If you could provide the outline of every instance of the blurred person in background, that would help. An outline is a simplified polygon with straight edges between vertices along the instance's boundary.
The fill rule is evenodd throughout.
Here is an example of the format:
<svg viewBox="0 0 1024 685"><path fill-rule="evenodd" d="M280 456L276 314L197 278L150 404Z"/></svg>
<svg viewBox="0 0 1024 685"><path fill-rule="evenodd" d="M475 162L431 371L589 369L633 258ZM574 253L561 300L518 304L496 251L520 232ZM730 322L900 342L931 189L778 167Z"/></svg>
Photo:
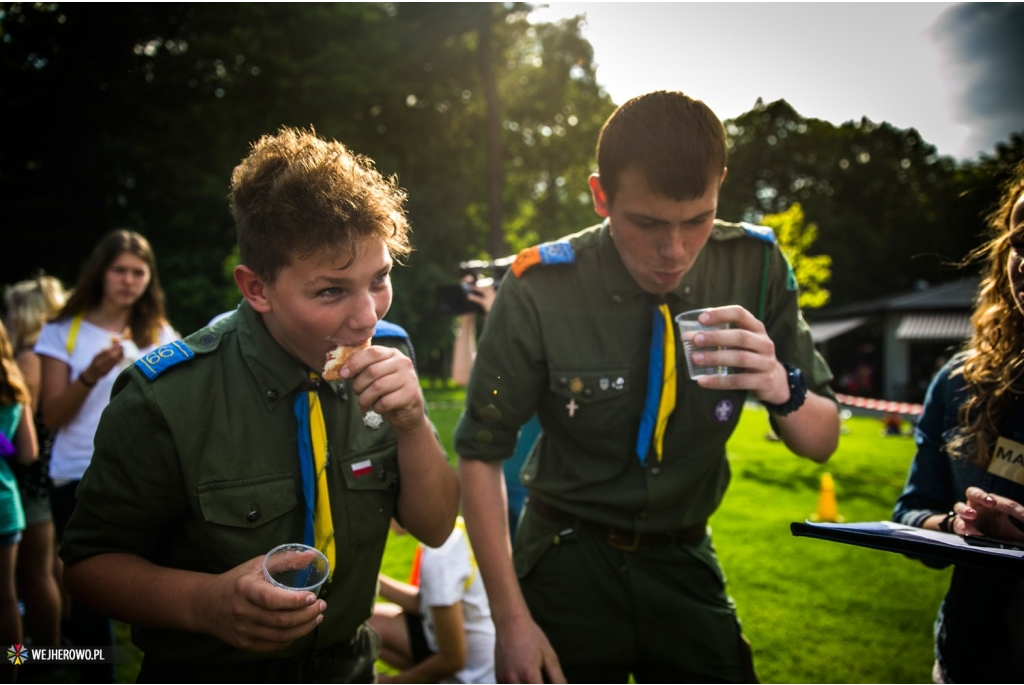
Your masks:
<svg viewBox="0 0 1024 685"><path fill-rule="evenodd" d="M41 406L43 422L55 435L51 450L50 475L53 485L51 504L56 532L59 540L75 506L75 491L93 455L93 440L101 414L109 402L116 375L149 352L179 337L167 320L153 250L144 236L127 230L115 230L102 238L86 261L73 293L52 321L44 325L34 349L41 359ZM75 645L88 646L112 645L113 639L111 622L75 601L65 635ZM83 679L112 682L114 670L108 665L83 667Z"/></svg>
<svg viewBox="0 0 1024 685"><path fill-rule="evenodd" d="M486 594L461 516L448 539L438 548L427 547L421 543L417 549L414 573L416 583L402 583L383 574L379 576L381 596L388 601L377 603L369 623L380 636L383 643L380 657L384 662L401 671L397 676L378 674L378 682L386 683L494 683L494 629ZM392 532L405 535L404 529L392 519Z"/></svg>
<svg viewBox="0 0 1024 685"><path fill-rule="evenodd" d="M60 561L56 554L56 539L50 500L49 460L52 435L41 422L39 410L41 375L41 360L33 349L43 325L57 313L66 300L66 294L60 281L52 276L40 275L35 278L19 282L9 287L4 296L6 314L5 320L11 341L15 360L24 378L31 400L30 408L39 446L39 458L27 466L15 466L26 523L17 559L17 584L25 609L25 626L34 646L54 646L59 644L61 610L60 577Z"/></svg>
<svg viewBox="0 0 1024 685"><path fill-rule="evenodd" d="M31 400L28 390L13 357L13 351L4 326L0 322L0 642L9 645L20 645L22 641L22 630L15 588L15 568L18 546L25 522L16 480L10 466L11 459L27 463L36 459L38 447L31 415ZM14 679L9 663L3 663L3 678L8 681Z"/></svg>
<svg viewBox="0 0 1024 685"><path fill-rule="evenodd" d="M992 238L970 256L985 260L983 277L972 321L974 332L965 350L951 358L931 381L915 432L917 450L903 491L896 504L893 519L903 524L962 535L975 533L1024 543L1024 533L1013 521L1022 519L1018 502L1024 502L1024 410L1021 394L1024 387L1024 172L1024 163L1020 163L1005 188L1000 206L988 217ZM935 626L934 682L1024 682L1024 578L961 565L954 568L950 587L940 607ZM1009 503L1016 505L1017 516L1008 516Z"/></svg>

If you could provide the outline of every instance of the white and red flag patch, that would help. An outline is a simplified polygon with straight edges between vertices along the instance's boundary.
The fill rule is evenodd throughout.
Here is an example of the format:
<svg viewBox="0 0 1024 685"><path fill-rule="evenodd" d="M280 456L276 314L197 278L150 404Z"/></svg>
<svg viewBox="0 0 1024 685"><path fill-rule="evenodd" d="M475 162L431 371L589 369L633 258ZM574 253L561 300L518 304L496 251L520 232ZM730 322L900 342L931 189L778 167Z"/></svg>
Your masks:
<svg viewBox="0 0 1024 685"><path fill-rule="evenodd" d="M372 464L370 460L362 460L364 461L357 462L351 465L352 470L355 477L359 478L373 473Z"/></svg>

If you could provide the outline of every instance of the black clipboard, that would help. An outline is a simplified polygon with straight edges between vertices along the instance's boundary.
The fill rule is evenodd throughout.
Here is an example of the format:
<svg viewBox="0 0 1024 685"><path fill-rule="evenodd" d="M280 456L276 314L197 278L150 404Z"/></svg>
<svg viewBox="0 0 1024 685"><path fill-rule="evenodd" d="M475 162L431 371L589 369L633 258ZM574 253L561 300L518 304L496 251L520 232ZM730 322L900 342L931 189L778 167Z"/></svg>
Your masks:
<svg viewBox="0 0 1024 685"><path fill-rule="evenodd" d="M841 524L813 523L791 523L791 531L794 536L815 538L902 554L945 564L967 565L1024 577L1024 551L1006 550L969 546L957 535L923 530L880 521L876 522Z"/></svg>

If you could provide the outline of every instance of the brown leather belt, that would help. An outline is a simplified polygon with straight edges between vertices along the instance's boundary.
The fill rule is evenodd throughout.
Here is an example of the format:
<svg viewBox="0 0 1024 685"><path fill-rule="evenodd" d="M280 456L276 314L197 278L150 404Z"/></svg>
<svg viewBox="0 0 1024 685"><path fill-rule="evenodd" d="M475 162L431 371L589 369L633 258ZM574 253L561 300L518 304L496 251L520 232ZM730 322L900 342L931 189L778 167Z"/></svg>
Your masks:
<svg viewBox="0 0 1024 685"><path fill-rule="evenodd" d="M527 502L527 506L548 520L574 530L604 539L610 547L625 551L635 551L642 545L663 545L675 543L692 544L700 542L706 536L706 521L684 528L666 532L641 533L581 519L541 500L531 496Z"/></svg>

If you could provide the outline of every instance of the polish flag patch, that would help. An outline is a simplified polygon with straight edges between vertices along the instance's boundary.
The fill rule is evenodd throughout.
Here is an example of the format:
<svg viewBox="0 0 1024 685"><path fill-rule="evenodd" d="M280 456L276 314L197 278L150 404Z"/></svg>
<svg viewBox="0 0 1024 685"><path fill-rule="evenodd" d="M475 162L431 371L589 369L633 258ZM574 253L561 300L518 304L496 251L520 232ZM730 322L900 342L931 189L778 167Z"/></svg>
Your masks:
<svg viewBox="0 0 1024 685"><path fill-rule="evenodd" d="M373 473L372 464L370 460L365 460L352 464L351 466L354 476L358 478L369 475Z"/></svg>

